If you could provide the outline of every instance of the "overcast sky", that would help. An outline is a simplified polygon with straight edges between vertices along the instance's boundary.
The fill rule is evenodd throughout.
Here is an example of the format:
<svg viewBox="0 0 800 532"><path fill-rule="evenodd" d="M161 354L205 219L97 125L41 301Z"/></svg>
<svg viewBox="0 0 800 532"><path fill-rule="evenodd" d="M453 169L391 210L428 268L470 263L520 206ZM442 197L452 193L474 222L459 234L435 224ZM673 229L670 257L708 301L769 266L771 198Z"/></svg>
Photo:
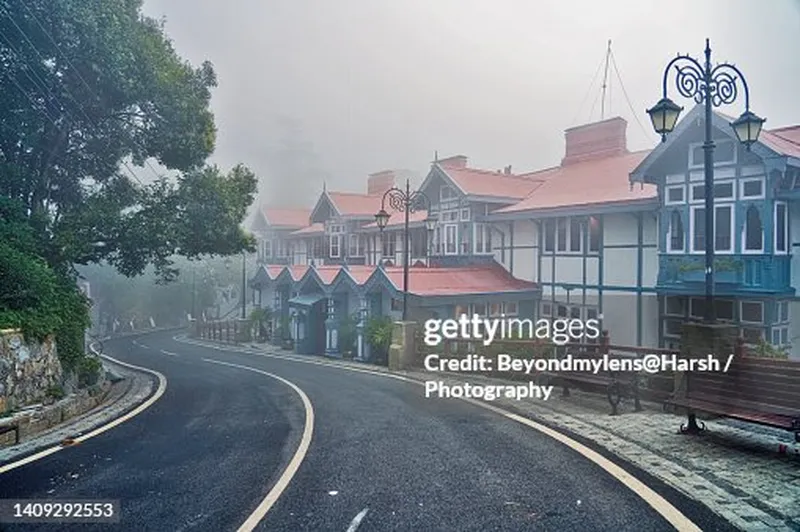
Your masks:
<svg viewBox="0 0 800 532"><path fill-rule="evenodd" d="M226 167L242 161L263 177L262 194L272 202L312 202L318 194L323 175L329 189L362 191L366 174L388 168L406 168L424 176L437 149L441 157L458 153L469 156L471 166L495 169L511 164L515 172L557 165L564 153L563 129L600 119L600 74L589 91L610 38L622 85L612 64L605 117L620 115L628 121L629 149L650 148L657 140L643 111L659 99L664 66L678 51L702 57L705 37L710 37L715 61L731 61L743 70L751 89L751 110L768 119L767 128L800 123L800 58L796 36L800 33L800 0L660 0L227 0L145 0L145 14L166 20L166 28L180 54L197 65L206 58L214 63L220 81L212 102L219 131L214 162ZM743 99L723 111L738 116L744 105ZM288 140L296 145L292 152L280 149ZM673 93L673 99L687 107L691 105Z"/></svg>

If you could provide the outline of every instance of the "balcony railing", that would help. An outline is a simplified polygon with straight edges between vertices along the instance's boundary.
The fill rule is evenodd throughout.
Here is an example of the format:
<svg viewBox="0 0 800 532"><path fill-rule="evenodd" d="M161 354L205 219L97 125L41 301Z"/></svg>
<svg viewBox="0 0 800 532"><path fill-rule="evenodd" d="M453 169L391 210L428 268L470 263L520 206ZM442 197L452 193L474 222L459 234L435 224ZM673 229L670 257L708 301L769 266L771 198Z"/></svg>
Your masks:
<svg viewBox="0 0 800 532"><path fill-rule="evenodd" d="M794 293L791 283L791 257L787 255L716 255L714 262L715 289L718 293L757 292L780 293ZM661 254L659 258L658 288L662 289L698 293L703 293L705 279L705 258L702 254L692 255Z"/></svg>

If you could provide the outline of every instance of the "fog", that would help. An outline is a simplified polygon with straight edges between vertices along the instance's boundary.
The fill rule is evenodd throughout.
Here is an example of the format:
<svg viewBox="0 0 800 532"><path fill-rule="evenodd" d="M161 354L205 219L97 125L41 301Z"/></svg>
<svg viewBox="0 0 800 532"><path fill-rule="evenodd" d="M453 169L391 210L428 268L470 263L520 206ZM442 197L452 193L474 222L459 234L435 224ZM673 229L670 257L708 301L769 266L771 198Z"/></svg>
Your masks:
<svg viewBox="0 0 800 532"><path fill-rule="evenodd" d="M650 148L657 140L643 111L660 98L662 69L678 51L702 57L705 37L710 37L715 61L732 61L744 71L751 90L751 108L768 119L767 128L800 122L796 93L800 77L797 37L800 26L800 3L796 0L633 1L557 0L404 0L395 2L368 0L232 0L145 0L145 14L166 20L166 28L180 54L196 64L207 58L214 63L220 80L212 101L219 130L217 148L212 161L226 167L242 161L260 175L262 200L286 204L311 204L326 181L329 189L363 191L366 174L387 168L403 168L424 176L434 155L468 154L471 165L493 169L511 164L515 171L557 165L563 155L563 129L600 118L600 79L590 86L610 40L623 85L611 65L605 116L620 115L627 119L630 149ZM742 97L726 114L739 115L744 101Z"/></svg>

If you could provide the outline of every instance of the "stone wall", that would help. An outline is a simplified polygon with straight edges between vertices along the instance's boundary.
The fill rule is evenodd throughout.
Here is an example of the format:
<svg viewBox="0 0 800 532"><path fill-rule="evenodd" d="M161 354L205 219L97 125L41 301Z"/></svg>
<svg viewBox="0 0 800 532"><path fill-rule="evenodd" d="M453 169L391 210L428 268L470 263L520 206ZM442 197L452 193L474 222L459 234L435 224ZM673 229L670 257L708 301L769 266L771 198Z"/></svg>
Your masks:
<svg viewBox="0 0 800 532"><path fill-rule="evenodd" d="M62 368L57 355L55 341L51 338L40 343L34 342L26 342L19 331L11 330L0 330L0 414L32 404L44 401L50 388L62 384Z"/></svg>

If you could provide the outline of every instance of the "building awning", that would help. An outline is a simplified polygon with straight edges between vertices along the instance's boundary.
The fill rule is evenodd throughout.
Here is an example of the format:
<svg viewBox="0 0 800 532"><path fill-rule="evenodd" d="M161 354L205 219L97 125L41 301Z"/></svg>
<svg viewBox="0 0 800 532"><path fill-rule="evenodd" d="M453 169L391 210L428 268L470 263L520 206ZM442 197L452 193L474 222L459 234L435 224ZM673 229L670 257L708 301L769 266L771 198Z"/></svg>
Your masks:
<svg viewBox="0 0 800 532"><path fill-rule="evenodd" d="M289 299L288 304L291 306L308 307L312 306L326 297L322 294L305 294Z"/></svg>

